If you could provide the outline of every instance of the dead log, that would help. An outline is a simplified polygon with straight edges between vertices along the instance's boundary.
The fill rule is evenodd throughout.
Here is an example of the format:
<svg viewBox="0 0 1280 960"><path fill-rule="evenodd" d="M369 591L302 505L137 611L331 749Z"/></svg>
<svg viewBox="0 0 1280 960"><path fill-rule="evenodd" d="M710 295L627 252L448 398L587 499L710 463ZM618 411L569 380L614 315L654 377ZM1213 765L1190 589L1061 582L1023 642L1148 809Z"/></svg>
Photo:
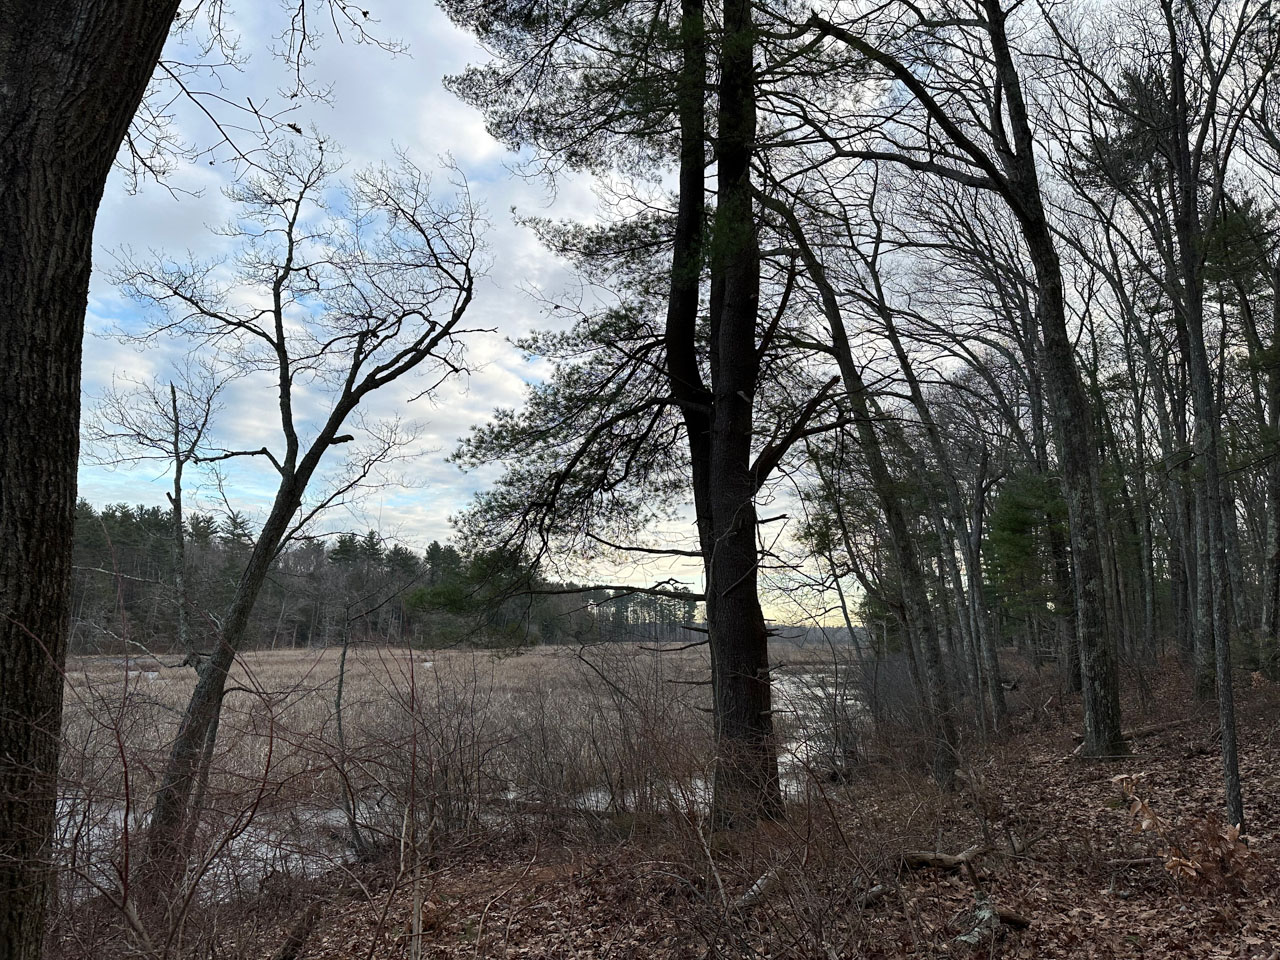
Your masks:
<svg viewBox="0 0 1280 960"><path fill-rule="evenodd" d="M903 866L909 869L939 869L949 871L958 870L976 860L988 851L987 847L981 844L976 844L956 855L932 851L907 851L902 856Z"/></svg>
<svg viewBox="0 0 1280 960"><path fill-rule="evenodd" d="M1176 720L1160 722L1140 727L1123 730L1121 735L1123 739L1128 740L1138 739L1154 734L1181 727L1195 722L1200 718L1193 717ZM1076 733L1072 735L1076 741L1082 743L1084 739L1083 733ZM1077 747L1077 751L1081 748Z"/></svg>
<svg viewBox="0 0 1280 960"><path fill-rule="evenodd" d="M604 823L611 819L610 812L579 807L565 806L517 798L495 796L482 799L482 802L488 806L504 809L516 814L540 816L558 820L581 820Z"/></svg>
<svg viewBox="0 0 1280 960"><path fill-rule="evenodd" d="M867 909L886 897L892 888L886 884L876 884L863 892L858 898L855 905L857 909Z"/></svg>
<svg viewBox="0 0 1280 960"><path fill-rule="evenodd" d="M967 932L956 937L953 942L973 947L978 947L996 938L1002 925L1006 925L1018 929L1024 929L1030 926L1030 920L1013 911L998 907L992 903L985 895L979 893L976 898L976 902L973 914L974 926Z"/></svg>
<svg viewBox="0 0 1280 960"><path fill-rule="evenodd" d="M780 868L776 866L771 868L755 881L749 889L734 901L734 906L739 909L747 909L763 901L781 885L782 877Z"/></svg>
<svg viewBox="0 0 1280 960"><path fill-rule="evenodd" d="M1021 856L1027 854L1033 846L1049 834L1050 828L1046 826L1029 837L1023 838L1015 834L1010 829L1006 828L1006 838L1009 844L1011 852L1014 856Z"/></svg>

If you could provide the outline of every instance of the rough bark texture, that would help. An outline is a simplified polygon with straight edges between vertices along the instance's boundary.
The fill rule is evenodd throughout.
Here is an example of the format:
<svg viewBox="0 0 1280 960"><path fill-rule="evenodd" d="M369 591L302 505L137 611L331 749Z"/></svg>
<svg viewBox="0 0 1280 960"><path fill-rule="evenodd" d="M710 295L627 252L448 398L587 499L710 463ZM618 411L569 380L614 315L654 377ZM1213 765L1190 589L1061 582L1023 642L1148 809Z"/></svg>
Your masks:
<svg viewBox="0 0 1280 960"><path fill-rule="evenodd" d="M0 0L0 311L0 569L0 960L29 960L40 955L50 874L46 862L54 811L77 466L81 346L91 264L92 232L108 172L158 59L177 6L177 0L47 0L39 3Z"/></svg>
<svg viewBox="0 0 1280 960"><path fill-rule="evenodd" d="M708 473L710 457L712 396L704 382L698 360L697 328L700 302L704 236L706 118L705 114L706 40L702 0L683 0L681 26L682 64L676 91L681 136L678 207L673 243L673 255L665 333L667 377L682 414L690 451L695 509L701 549L706 561L711 557L711 536Z"/></svg>
<svg viewBox="0 0 1280 960"><path fill-rule="evenodd" d="M1172 4L1166 0L1164 7L1170 43L1172 107L1175 119L1173 165L1179 190L1173 213L1177 244L1177 280L1183 289L1174 299L1180 339L1186 343L1194 417L1193 447L1198 469L1197 508L1201 516L1199 523L1200 612L1211 632L1221 732L1221 753L1228 820L1244 829L1244 815L1238 765L1231 659L1229 589L1218 424L1219 411L1204 332L1204 260L1199 193L1202 181L1199 158L1192 158L1190 109L1187 99L1187 76Z"/></svg>
<svg viewBox="0 0 1280 960"><path fill-rule="evenodd" d="M718 755L714 789L716 813L723 822L779 815L781 800L772 715L767 630L758 596L757 516L754 499L758 485L752 467L753 408L760 362L756 339L760 278L759 250L751 181L751 163L756 134L754 57L755 39L749 0L733 0L725 6L720 64L717 155L718 200L712 262L711 313L711 364L713 400L709 481L712 539L707 588Z"/></svg>
<svg viewBox="0 0 1280 960"><path fill-rule="evenodd" d="M683 0L681 27L682 64L676 91L681 134L679 195L665 336L668 381L682 413L689 447L696 520L707 585L706 603L719 761L715 781L715 814L722 825L779 813L780 799L770 705L767 634L757 595L754 490L750 468L752 403L758 371L754 336L759 283L748 162L754 139L754 93L748 48L744 69L741 57L727 62L730 129L738 139L722 138L720 150L737 151L727 165L721 160L722 199L719 220L744 231L728 249L719 249L715 263L713 362L714 392L706 386L700 369L697 336L704 240L707 48L702 0Z"/></svg>

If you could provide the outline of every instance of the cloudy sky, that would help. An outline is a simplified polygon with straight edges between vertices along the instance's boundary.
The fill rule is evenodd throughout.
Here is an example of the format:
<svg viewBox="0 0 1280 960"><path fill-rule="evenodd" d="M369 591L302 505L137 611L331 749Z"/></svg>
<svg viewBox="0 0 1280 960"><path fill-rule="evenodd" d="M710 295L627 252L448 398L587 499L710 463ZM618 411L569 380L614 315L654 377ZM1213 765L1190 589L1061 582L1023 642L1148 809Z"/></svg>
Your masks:
<svg viewBox="0 0 1280 960"><path fill-rule="evenodd" d="M442 79L486 58L471 36L453 26L433 3L368 0L378 37L402 42L407 52L399 56L328 33L310 54L309 78L331 89L327 103L299 102L289 120L340 145L350 170L393 158L399 149L426 170L451 156L485 210L488 272L478 287L467 325L495 331L468 338L467 357L473 375L450 383L426 402L405 403L421 389L422 381L393 384L364 404L370 417L400 416L421 430L402 472L406 485L386 485L350 510L332 510L315 529L321 533L376 528L389 538L417 550L451 535L449 521L494 474L466 474L446 460L472 425L487 420L496 406L514 406L547 369L522 357L509 341L554 323L539 298L578 293L572 272L515 221L515 214L591 221L601 208L589 178L562 178L554 187L516 174L517 159L486 133L480 115L445 89ZM143 329L147 318L113 286L108 275L123 250L144 261L150 253L175 259L216 257L229 251L228 241L210 230L227 224L235 207L221 193L237 172L224 151L177 164L163 185L147 182L132 192L122 171L112 175L99 214L85 348L84 409L91 418L97 401L120 377L165 382L187 348L159 340L140 348L110 334ZM225 104L252 101L268 111L290 104L278 92L291 83L288 69L271 53L288 22L282 12L297 0L246 4L233 18L244 66L192 84L217 96L201 102L226 123L238 118ZM214 426L216 444L225 450L280 446L275 391L271 383L249 379L235 383ZM172 478L161 463L110 466L83 456L79 492L91 502L165 505ZM230 460L223 488L232 507L259 521L265 516L278 479L264 460ZM635 566L574 569L571 557L567 575L607 582L648 584L674 576L700 590L700 566L685 560L654 559ZM197 107L178 98L173 106L174 134L198 149L219 141L216 129ZM197 510L220 514L224 506L210 477L198 475L187 482L188 501ZM697 546L690 508L682 521L661 535L671 546ZM165 58L199 62L198 36L171 39ZM788 539L790 522L770 527L777 546ZM318 397L312 414L324 409Z"/></svg>
<svg viewBox="0 0 1280 960"><path fill-rule="evenodd" d="M332 88L329 104L303 103L289 119L304 128L314 127L341 147L349 169L392 158L399 148L426 169L448 154L457 163L486 212L488 273L478 288L467 326L496 329L469 339L468 358L476 374L451 383L430 401L402 407L421 382L395 385L373 403L372 414L400 413L418 422L423 432L406 472L411 488L388 488L367 499L359 513L329 517L327 529L375 526L415 547L449 536L447 517L462 508L484 477L468 476L445 460L469 425L485 419L496 405L516 405L527 382L544 371L523 359L507 340L549 323L531 290L555 294L572 286L572 275L513 219L513 212L579 219L590 218L598 206L589 180L561 180L555 190L512 173L514 158L485 132L480 115L444 89L443 77L485 57L471 37L455 28L433 4L396 2L373 8L378 36L403 41L409 53L395 56L368 45L337 41L331 30L312 54L311 78ZM164 377L182 347L161 341L141 348L108 336L115 329L137 330L146 318L111 284L108 274L118 252L127 248L144 259L150 250L173 258L217 256L228 243L208 229L226 223L234 207L220 192L234 174L233 164L204 158L177 166L163 186L147 182L133 195L119 171L108 186L99 217L85 354L84 384L86 416L115 377ZM282 104L277 91L289 80L283 66L269 54L285 22L276 4L248 4L236 20L242 52L252 58L242 71L222 71L222 89L206 78L198 85L230 101ZM86 460L81 466L80 494L96 504L118 501L162 505L171 479L159 464L111 468ZM245 382L233 388L215 426L219 445L229 448L270 444L275 429L274 396L259 383ZM260 518L273 492L273 473L236 460L229 489L234 506ZM177 103L175 132L186 142L200 147L218 139L210 123L188 104ZM195 490L197 506L213 512L219 503L208 481ZM175 38L165 56L188 60L192 51ZM235 114L207 100L224 118Z"/></svg>

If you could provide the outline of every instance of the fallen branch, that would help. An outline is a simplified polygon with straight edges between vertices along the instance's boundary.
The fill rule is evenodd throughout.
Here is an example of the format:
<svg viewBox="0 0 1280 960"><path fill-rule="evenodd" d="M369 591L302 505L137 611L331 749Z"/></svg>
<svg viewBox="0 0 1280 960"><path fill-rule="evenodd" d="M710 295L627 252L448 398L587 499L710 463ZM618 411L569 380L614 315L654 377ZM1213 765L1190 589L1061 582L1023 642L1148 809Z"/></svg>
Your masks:
<svg viewBox="0 0 1280 960"><path fill-rule="evenodd" d="M974 912L975 926L968 932L956 937L953 942L976 947L995 938L1002 924L1019 929L1024 929L1030 926L1030 920L1012 911L995 906L984 894L977 894Z"/></svg>
<svg viewBox="0 0 1280 960"><path fill-rule="evenodd" d="M1192 717L1170 721L1165 721L1122 731L1121 736L1123 740L1132 740L1188 725L1195 722L1198 718ZM1072 735L1076 741L1082 743L1084 739L1083 733L1076 733Z"/></svg>
<svg viewBox="0 0 1280 960"><path fill-rule="evenodd" d="M1164 858L1152 856L1142 857L1114 859L1110 859L1106 861L1106 865L1121 867L1145 865L1160 863L1165 863Z"/></svg>
<svg viewBox="0 0 1280 960"><path fill-rule="evenodd" d="M572 807L510 797L494 796L481 799L486 805L497 807L519 814L543 816L553 819L580 820L606 822L612 818L610 812L577 807Z"/></svg>
<svg viewBox="0 0 1280 960"><path fill-rule="evenodd" d="M883 899L892 889L888 884L876 884L865 891L860 895L855 905L857 909L866 909Z"/></svg>
<svg viewBox="0 0 1280 960"><path fill-rule="evenodd" d="M1050 828L1046 826L1029 837L1023 838L1018 836L1006 827L1006 837L1013 855L1020 856L1027 854L1033 846L1048 835Z"/></svg>
<svg viewBox="0 0 1280 960"><path fill-rule="evenodd" d="M932 851L909 851L904 853L902 857L903 866L909 869L920 869L925 868L947 870L957 870L976 860L989 850L985 845L977 844L955 855Z"/></svg>

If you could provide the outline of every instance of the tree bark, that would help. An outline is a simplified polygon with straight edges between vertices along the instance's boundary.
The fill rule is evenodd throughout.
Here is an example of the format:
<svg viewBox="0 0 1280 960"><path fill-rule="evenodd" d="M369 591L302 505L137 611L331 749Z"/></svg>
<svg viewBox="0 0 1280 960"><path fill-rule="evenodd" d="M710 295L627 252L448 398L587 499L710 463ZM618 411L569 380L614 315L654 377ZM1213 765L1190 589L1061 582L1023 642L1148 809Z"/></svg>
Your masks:
<svg viewBox="0 0 1280 960"><path fill-rule="evenodd" d="M1185 65L1171 0L1163 1L1170 45L1172 105L1175 121L1172 156L1174 176L1178 187L1173 213L1177 244L1177 281L1182 289L1173 298L1181 341L1186 342L1195 423L1193 436L1198 472L1197 502L1202 541L1199 555L1201 590L1209 595L1200 598L1199 607L1211 627L1221 733L1221 753L1228 821L1244 830L1244 815L1238 765L1230 644L1229 581L1223 513L1223 501L1217 404L1204 333L1204 261L1199 197L1200 179L1197 168L1202 157L1192 158L1192 134Z"/></svg>
<svg viewBox="0 0 1280 960"><path fill-rule="evenodd" d="M1118 676L1113 645L1105 619L1105 577L1099 519L1101 515L1100 482L1092 412L1079 374L1067 321L1061 268L1051 229L1043 205L1035 159L1035 144L1005 26L1006 15L999 0L984 0L998 81L1005 96L1013 149L1002 151L1001 159L1008 179L1008 188L1035 273L1042 335L1042 368L1051 403L1064 491L1068 510L1075 593L1075 613L1080 653L1087 755L1110 756L1126 752L1121 733Z"/></svg>
<svg viewBox="0 0 1280 960"><path fill-rule="evenodd" d="M157 62L178 5L177 0L49 0L39 3L0 0L0 311L0 532L0 960L31 960L41 954L50 878L49 844L55 817L57 762L69 596L72 535L76 500L81 348L90 273L93 226L109 170Z"/></svg>
<svg viewBox="0 0 1280 960"><path fill-rule="evenodd" d="M755 34L750 0L730 0L725 6L720 66L717 144L718 197L711 280L711 369L713 402L709 477L712 539L707 589L718 755L714 788L715 817L722 823L780 816L781 800L772 714L767 631L758 595L757 515L754 500L758 484L752 466L753 409L761 362L756 342L760 279L759 247L751 181L751 163L756 139Z"/></svg>
<svg viewBox="0 0 1280 960"><path fill-rule="evenodd" d="M154 891L157 883L171 877L185 865L186 852L184 838L190 835L190 820L199 812L193 798L204 772L220 715L227 677L246 635L251 614L274 559L319 460L318 449L328 444L322 437L297 474L283 480L269 516L251 552L222 625L215 648L200 665L198 679L185 712L157 790L149 826L147 854L140 879Z"/></svg>

